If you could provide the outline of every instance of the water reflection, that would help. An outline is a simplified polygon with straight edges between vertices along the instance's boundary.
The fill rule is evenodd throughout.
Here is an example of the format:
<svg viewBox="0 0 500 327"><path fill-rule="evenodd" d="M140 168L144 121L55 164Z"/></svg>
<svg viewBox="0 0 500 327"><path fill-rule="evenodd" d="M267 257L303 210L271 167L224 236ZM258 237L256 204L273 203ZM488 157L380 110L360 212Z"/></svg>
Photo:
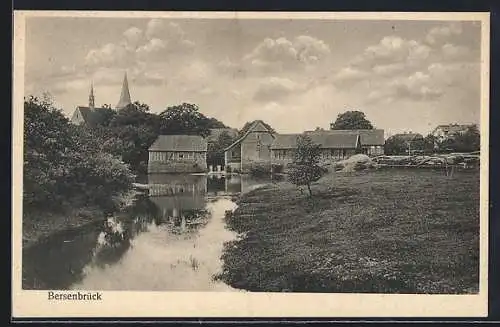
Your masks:
<svg viewBox="0 0 500 327"><path fill-rule="evenodd" d="M245 192L267 181L233 176L171 175L148 175L149 194L138 195L134 204L122 212L105 220L74 231L61 233L36 246L23 251L23 289L91 289L114 290L232 290L229 286L212 280L212 276L220 270L221 264L220 259L224 242L234 239L236 235L226 229L223 218L226 210L233 210L235 206L228 195Z"/></svg>

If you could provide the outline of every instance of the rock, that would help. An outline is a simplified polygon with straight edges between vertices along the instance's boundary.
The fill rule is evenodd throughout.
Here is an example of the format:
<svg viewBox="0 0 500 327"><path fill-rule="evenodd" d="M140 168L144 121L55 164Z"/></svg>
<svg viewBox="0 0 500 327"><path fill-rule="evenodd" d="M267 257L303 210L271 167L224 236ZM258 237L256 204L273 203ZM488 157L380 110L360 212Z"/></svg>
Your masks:
<svg viewBox="0 0 500 327"><path fill-rule="evenodd" d="M345 160L339 161L334 164L335 171L348 172L356 171L375 168L377 165L373 162L369 156L362 154L356 154Z"/></svg>

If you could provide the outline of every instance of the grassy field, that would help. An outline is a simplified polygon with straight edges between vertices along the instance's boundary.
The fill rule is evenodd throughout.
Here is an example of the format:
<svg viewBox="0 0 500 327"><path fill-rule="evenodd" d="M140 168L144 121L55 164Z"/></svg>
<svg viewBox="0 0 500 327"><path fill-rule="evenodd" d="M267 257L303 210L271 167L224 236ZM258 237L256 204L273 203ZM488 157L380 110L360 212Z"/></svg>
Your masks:
<svg viewBox="0 0 500 327"><path fill-rule="evenodd" d="M380 170L369 172L329 174L313 185L314 198L310 199L287 182L270 185L243 195L235 212L227 217L228 227L242 234L241 239L227 244L223 257L224 263L223 272L217 277L234 287L252 291L335 292L428 293L478 293L479 279L479 172L457 172L451 177L445 176L444 172L423 170Z"/></svg>

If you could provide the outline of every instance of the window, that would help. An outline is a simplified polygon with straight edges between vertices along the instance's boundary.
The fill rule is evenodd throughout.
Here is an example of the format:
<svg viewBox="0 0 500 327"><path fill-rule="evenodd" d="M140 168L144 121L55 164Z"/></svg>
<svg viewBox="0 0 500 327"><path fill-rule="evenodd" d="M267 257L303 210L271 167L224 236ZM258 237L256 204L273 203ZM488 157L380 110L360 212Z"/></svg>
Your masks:
<svg viewBox="0 0 500 327"><path fill-rule="evenodd" d="M184 158L184 154L183 153L179 153L179 159L183 159Z"/></svg>

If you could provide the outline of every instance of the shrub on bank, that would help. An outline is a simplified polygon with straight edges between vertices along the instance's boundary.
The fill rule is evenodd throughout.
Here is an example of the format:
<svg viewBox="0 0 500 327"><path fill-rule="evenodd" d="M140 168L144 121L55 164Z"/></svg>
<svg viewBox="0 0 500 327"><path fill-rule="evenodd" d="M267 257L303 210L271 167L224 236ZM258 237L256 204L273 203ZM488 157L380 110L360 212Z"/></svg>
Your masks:
<svg viewBox="0 0 500 327"><path fill-rule="evenodd" d="M282 164L273 163L272 165L271 163L271 170L273 174L280 174L284 172L284 165Z"/></svg>
<svg viewBox="0 0 500 327"><path fill-rule="evenodd" d="M23 193L24 209L25 213L42 212L62 212L80 206L96 206L104 210L112 210L115 205L113 198L121 195L129 190L134 177L129 168L120 158L104 151L103 146L104 142L101 136L85 128L71 124L63 114L50 103L33 98L29 98L24 104L25 115L24 138L24 164ZM40 215L27 215L27 217L36 217Z"/></svg>
<svg viewBox="0 0 500 327"><path fill-rule="evenodd" d="M269 176L271 173L271 164L269 163L260 162L256 163L251 163L248 168L249 174L253 177L260 177Z"/></svg>

